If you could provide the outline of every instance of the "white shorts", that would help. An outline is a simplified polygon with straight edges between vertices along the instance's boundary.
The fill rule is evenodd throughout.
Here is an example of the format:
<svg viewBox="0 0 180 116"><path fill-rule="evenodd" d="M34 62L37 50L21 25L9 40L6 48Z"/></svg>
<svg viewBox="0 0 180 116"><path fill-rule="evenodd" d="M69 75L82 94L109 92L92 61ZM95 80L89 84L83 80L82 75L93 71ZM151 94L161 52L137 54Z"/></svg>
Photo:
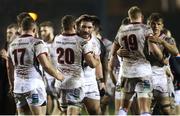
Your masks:
<svg viewBox="0 0 180 116"><path fill-rule="evenodd" d="M152 91L152 83L150 77L138 78L124 78L123 76L122 81L122 85L121 85L123 88L123 92L128 92L129 94L129 92L144 93L148 93Z"/></svg>
<svg viewBox="0 0 180 116"><path fill-rule="evenodd" d="M78 87L80 88L68 89L59 89L58 92L59 98L58 100L61 108L66 109L69 105L73 105L76 106L81 107L81 103L84 98L85 95L82 87Z"/></svg>
<svg viewBox="0 0 180 116"><path fill-rule="evenodd" d="M100 95L97 83L92 83L94 84L85 84L84 89L85 93L85 97L93 99L100 100Z"/></svg>
<svg viewBox="0 0 180 116"><path fill-rule="evenodd" d="M180 105L180 90L176 90L175 93L175 105Z"/></svg>
<svg viewBox="0 0 180 116"><path fill-rule="evenodd" d="M153 66L152 69L152 83L153 89L157 90L161 92L169 92L169 87L167 78L168 78L166 74L165 69L162 67Z"/></svg>
<svg viewBox="0 0 180 116"><path fill-rule="evenodd" d="M37 106L41 106L42 104L46 103L47 99L47 96L45 88L39 88L35 89L29 92L23 93L14 93L14 96L17 108L19 108L25 105Z"/></svg>

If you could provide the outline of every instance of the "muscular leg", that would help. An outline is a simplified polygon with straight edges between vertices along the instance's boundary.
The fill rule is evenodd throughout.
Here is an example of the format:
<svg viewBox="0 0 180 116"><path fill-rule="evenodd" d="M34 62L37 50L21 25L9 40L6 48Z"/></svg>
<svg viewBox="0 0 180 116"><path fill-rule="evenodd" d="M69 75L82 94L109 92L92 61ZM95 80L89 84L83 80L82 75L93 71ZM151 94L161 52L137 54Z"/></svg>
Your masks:
<svg viewBox="0 0 180 116"><path fill-rule="evenodd" d="M32 115L45 115L46 113L46 106L44 105L42 106L29 106L32 113Z"/></svg>
<svg viewBox="0 0 180 116"><path fill-rule="evenodd" d="M79 115L81 111L81 108L77 106L70 105L69 107L68 105L67 114L68 115Z"/></svg>
<svg viewBox="0 0 180 116"><path fill-rule="evenodd" d="M28 105L27 104L19 108L17 108L18 115L32 115L31 111Z"/></svg>
<svg viewBox="0 0 180 116"><path fill-rule="evenodd" d="M139 108L137 100L137 97L135 97L132 102L130 109L131 114L130 112L131 115L136 115L140 114Z"/></svg>
<svg viewBox="0 0 180 116"><path fill-rule="evenodd" d="M53 100L51 96L52 95L47 95L47 108L46 106L47 109L46 110L48 115L51 115L52 114L53 106Z"/></svg>
<svg viewBox="0 0 180 116"><path fill-rule="evenodd" d="M108 115L109 113L109 107L108 107L110 99L111 99L111 97L107 95L106 95L102 97L101 100L101 105L102 115L106 115L104 114Z"/></svg>
<svg viewBox="0 0 180 116"><path fill-rule="evenodd" d="M115 115L117 115L120 107L121 107L122 103L121 105L121 99L115 99Z"/></svg>
<svg viewBox="0 0 180 116"><path fill-rule="evenodd" d="M132 101L130 100L134 94L133 92L127 93L126 91L123 95L123 97L121 101L122 105L120 108L119 112L117 113L120 115L125 115L123 114L122 113L121 111L124 110L122 111L127 113L131 105Z"/></svg>
<svg viewBox="0 0 180 116"><path fill-rule="evenodd" d="M174 112L172 106L172 102L170 97L163 97L160 99L160 103L162 107L161 110L162 108L162 113L165 115L170 115L174 114Z"/></svg>
<svg viewBox="0 0 180 116"><path fill-rule="evenodd" d="M180 105L176 105L176 109L175 107L176 111L176 115L180 115Z"/></svg>
<svg viewBox="0 0 180 116"><path fill-rule="evenodd" d="M145 112L150 113L150 111L151 99L149 98L140 97L139 99L138 97L138 103L140 111L140 113L144 113Z"/></svg>
<svg viewBox="0 0 180 116"><path fill-rule="evenodd" d="M101 114L100 101L101 100L97 100L89 98L84 98L83 103L84 103L89 114L90 115L100 115Z"/></svg>

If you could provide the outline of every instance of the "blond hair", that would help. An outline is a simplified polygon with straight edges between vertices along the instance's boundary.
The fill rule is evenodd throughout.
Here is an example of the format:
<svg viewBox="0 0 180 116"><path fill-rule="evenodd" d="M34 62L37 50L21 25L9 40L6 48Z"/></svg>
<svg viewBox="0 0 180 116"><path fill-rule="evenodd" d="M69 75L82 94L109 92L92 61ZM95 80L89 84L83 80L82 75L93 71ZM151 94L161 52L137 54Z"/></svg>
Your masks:
<svg viewBox="0 0 180 116"><path fill-rule="evenodd" d="M140 8L136 6L131 7L128 11L128 15L131 20L135 20L139 18L141 15L142 17L142 12Z"/></svg>

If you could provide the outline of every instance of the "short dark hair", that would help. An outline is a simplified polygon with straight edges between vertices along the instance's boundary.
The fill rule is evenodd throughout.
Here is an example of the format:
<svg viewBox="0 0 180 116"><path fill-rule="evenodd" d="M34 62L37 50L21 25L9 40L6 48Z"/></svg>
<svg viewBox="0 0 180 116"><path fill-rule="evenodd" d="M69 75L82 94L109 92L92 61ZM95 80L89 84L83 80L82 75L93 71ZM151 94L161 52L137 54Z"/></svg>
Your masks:
<svg viewBox="0 0 180 116"><path fill-rule="evenodd" d="M22 21L23 21L23 19L27 17L32 18L27 12L23 12L17 15L17 22L18 26L20 26Z"/></svg>
<svg viewBox="0 0 180 116"><path fill-rule="evenodd" d="M46 27L44 26L51 27L53 28L53 23L50 21L45 21L43 22L38 26L42 27Z"/></svg>
<svg viewBox="0 0 180 116"><path fill-rule="evenodd" d="M148 19L149 22L156 21L154 22L161 21L163 24L164 22L163 18L160 13L152 13L148 18Z"/></svg>
<svg viewBox="0 0 180 116"><path fill-rule="evenodd" d="M11 23L11 24L7 26L7 29L16 28L14 29L18 30L18 25L15 23Z"/></svg>
<svg viewBox="0 0 180 116"><path fill-rule="evenodd" d="M74 16L72 15L66 15L62 17L61 20L61 26L63 30L67 30L71 29L75 26L75 22L76 20Z"/></svg>
<svg viewBox="0 0 180 116"><path fill-rule="evenodd" d="M81 22L83 21L92 22L94 26L94 19L90 16L92 15L84 14L80 16L76 21L77 28L78 27L79 27Z"/></svg>
<svg viewBox="0 0 180 116"><path fill-rule="evenodd" d="M36 25L33 19L29 17L25 17L22 21L21 24L22 30L28 31L26 30L32 29L32 27L34 27Z"/></svg>
<svg viewBox="0 0 180 116"><path fill-rule="evenodd" d="M101 31L102 30L101 26L101 22L99 18L97 16L93 15L91 15L91 17L93 21L94 27L95 25L95 30L97 31Z"/></svg>

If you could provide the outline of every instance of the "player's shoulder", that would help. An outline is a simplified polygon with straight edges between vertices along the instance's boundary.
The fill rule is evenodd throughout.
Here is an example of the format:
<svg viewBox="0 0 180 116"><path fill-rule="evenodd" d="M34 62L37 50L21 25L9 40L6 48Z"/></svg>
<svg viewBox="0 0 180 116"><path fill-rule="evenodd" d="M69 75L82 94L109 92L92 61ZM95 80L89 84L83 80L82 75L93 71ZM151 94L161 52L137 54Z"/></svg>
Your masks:
<svg viewBox="0 0 180 116"><path fill-rule="evenodd" d="M32 39L32 44L36 46L42 44L46 45L44 44L46 43L42 40L37 38L33 38L35 39Z"/></svg>
<svg viewBox="0 0 180 116"><path fill-rule="evenodd" d="M139 25L143 28L147 30L151 29L150 25L149 25L142 23Z"/></svg>
<svg viewBox="0 0 180 116"><path fill-rule="evenodd" d="M54 37L54 41L56 41L56 40L61 38L62 36L63 35L59 34Z"/></svg>

